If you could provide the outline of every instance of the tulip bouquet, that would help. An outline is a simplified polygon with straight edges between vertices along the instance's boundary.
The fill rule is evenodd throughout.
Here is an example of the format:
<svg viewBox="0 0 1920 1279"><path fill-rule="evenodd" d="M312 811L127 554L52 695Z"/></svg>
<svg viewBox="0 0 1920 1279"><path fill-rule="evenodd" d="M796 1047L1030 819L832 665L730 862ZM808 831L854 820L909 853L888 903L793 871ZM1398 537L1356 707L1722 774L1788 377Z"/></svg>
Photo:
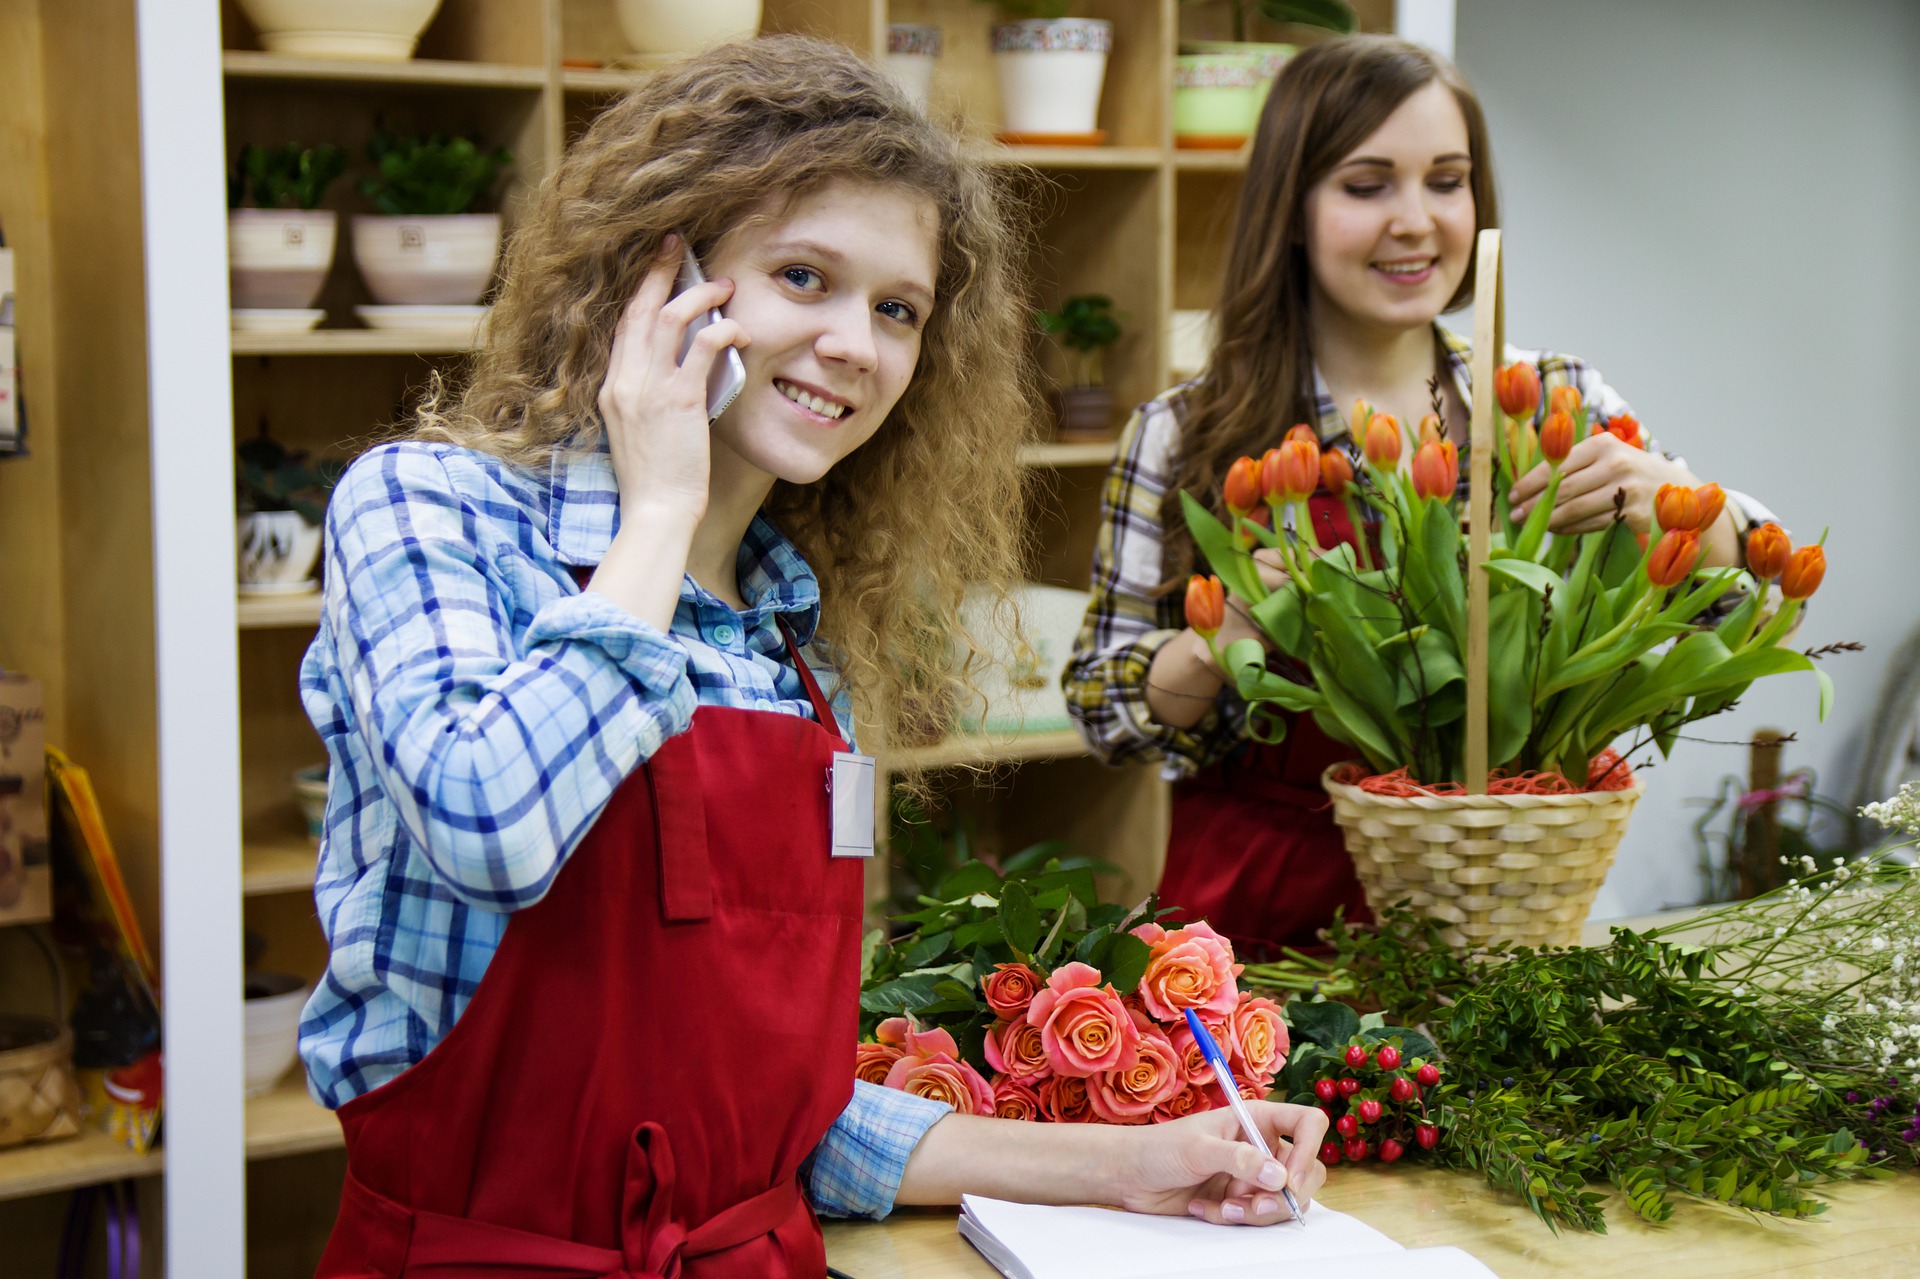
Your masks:
<svg viewBox="0 0 1920 1279"><path fill-rule="evenodd" d="M1035 1121L1137 1124L1162 1121L1228 1104L1184 1019L1192 1007L1226 1052L1243 1097L1265 1098L1286 1061L1289 1035L1276 1002L1240 990L1233 947L1203 922L1166 928L1152 898L1132 909L1097 902L1090 867L1010 858L1004 875L985 862L966 862L921 901L923 909L902 919L913 931L888 943L878 931L868 937L863 960L862 1031L856 1059L856 1077L947 1103L962 1113Z"/></svg>
<svg viewBox="0 0 1920 1279"><path fill-rule="evenodd" d="M1500 368L1495 380L1504 429L1497 433L1489 576L1488 760L1500 778L1553 781L1571 790L1624 785L1625 768L1603 752L1617 739L1638 733L1668 752L1684 725L1727 709L1757 677L1800 670L1816 673L1824 718L1832 687L1809 655L1778 647L1825 571L1824 550L1816 544L1793 549L1779 526L1763 525L1747 539L1745 568L1701 569L1702 538L1725 506L1719 485L1662 487L1651 537L1638 541L1617 512L1611 527L1578 536L1548 533L1564 460L1578 441L1601 429L1645 448L1639 424L1625 415L1597 423L1574 386L1555 386L1543 407L1540 375L1527 363ZM1187 524L1214 573L1188 583L1187 622L1212 644L1231 593L1269 640L1241 639L1215 655L1249 703L1250 730L1261 740L1279 740L1287 712L1311 714L1326 733L1352 746L1374 775L1401 771L1427 785L1457 783L1464 777L1467 591L1462 512L1455 507L1460 458L1432 414L1413 432L1361 401L1350 423L1360 463L1299 426L1262 458L1236 460L1224 480L1225 522L1185 494ZM1509 495L1516 480L1543 463L1549 470L1545 490L1524 521L1513 520ZM1262 546L1277 554L1289 580L1269 591L1252 556ZM1348 543L1325 536L1340 511L1361 535ZM1736 588L1746 596L1733 608L1709 612ZM1767 583L1777 580L1784 603L1772 609Z"/></svg>

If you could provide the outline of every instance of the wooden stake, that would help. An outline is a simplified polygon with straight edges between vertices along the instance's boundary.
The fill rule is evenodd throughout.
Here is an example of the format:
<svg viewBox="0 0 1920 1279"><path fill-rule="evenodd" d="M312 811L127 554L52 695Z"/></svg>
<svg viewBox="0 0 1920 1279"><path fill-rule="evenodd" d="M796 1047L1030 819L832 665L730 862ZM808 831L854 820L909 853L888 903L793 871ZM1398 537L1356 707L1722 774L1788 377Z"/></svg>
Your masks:
<svg viewBox="0 0 1920 1279"><path fill-rule="evenodd" d="M1492 515L1492 467L1499 405L1494 390L1494 373L1504 354L1504 323L1499 230L1482 230L1477 239L1474 348L1471 365L1472 397L1469 443L1469 513L1467 587L1468 606L1466 667L1465 784L1469 793L1485 793L1488 774L1488 579L1484 567L1488 558Z"/></svg>

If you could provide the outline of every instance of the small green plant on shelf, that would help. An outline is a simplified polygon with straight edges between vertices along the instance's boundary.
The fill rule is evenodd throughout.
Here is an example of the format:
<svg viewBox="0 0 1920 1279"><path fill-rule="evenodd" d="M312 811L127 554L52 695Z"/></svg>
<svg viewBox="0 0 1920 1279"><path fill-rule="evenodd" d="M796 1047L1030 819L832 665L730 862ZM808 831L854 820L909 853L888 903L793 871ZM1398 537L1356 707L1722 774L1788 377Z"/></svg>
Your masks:
<svg viewBox="0 0 1920 1279"><path fill-rule="evenodd" d="M330 185L345 173L348 161L343 150L329 143L308 145L291 142L277 146L243 145L228 180L228 209L239 209L250 199L254 208L315 210Z"/></svg>
<svg viewBox="0 0 1920 1279"><path fill-rule="evenodd" d="M455 136L403 136L379 132L368 141L367 154L376 171L360 180L360 191L373 200L380 213L390 216L415 217L464 214L489 196L503 171L513 160L507 148L486 150L470 138Z"/></svg>
<svg viewBox="0 0 1920 1279"><path fill-rule="evenodd" d="M317 526L322 523L328 498L346 463L333 460L312 461L304 451L290 450L269 434L263 422L260 433L236 448L236 496L238 512L241 516L280 511L296 511L308 524Z"/></svg>
<svg viewBox="0 0 1920 1279"><path fill-rule="evenodd" d="M1357 17L1350 5L1341 0L1229 0L1234 43L1247 42L1247 17L1250 9L1271 22L1282 25L1315 27L1342 34L1352 33L1358 29Z"/></svg>
<svg viewBox="0 0 1920 1279"><path fill-rule="evenodd" d="M1033 20L1052 20L1066 17L1072 7L1072 0L982 0L998 10L1002 19L1006 21Z"/></svg>
<svg viewBox="0 0 1920 1279"><path fill-rule="evenodd" d="M1056 338L1072 355L1070 385L1076 388L1104 386L1104 353L1122 337L1122 329L1110 297L1096 293L1066 297L1058 311L1039 311L1035 318L1041 331Z"/></svg>

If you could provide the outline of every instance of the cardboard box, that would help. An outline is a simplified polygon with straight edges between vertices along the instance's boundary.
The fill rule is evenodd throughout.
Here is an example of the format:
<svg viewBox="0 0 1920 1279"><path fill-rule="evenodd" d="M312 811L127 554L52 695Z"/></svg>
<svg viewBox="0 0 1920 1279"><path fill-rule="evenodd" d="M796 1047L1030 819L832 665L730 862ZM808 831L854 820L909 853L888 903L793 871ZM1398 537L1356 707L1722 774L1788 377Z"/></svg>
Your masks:
<svg viewBox="0 0 1920 1279"><path fill-rule="evenodd" d="M46 799L44 712L41 685L27 676L0 673L0 925L45 921L52 917L52 892Z"/></svg>

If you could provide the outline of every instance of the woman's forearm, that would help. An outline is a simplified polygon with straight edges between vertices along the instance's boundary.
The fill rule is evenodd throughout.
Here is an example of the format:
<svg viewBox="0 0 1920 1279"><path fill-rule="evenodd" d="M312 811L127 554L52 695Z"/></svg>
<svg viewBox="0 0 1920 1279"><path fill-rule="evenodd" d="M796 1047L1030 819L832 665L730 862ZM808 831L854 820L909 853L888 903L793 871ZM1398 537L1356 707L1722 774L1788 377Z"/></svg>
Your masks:
<svg viewBox="0 0 1920 1279"><path fill-rule="evenodd" d="M955 1114L943 1118L929 1129L910 1157L895 1202L905 1205L954 1204L963 1193L1037 1204L1119 1203L1120 1187L1114 1172L1125 1164L1124 1128L1105 1124L1039 1124Z"/></svg>
<svg viewBox="0 0 1920 1279"><path fill-rule="evenodd" d="M1187 729L1198 723L1213 706L1215 698L1224 682L1212 662L1204 641L1192 629L1182 631L1160 647L1149 668L1145 696L1147 706L1155 721L1170 728Z"/></svg>
<svg viewBox="0 0 1920 1279"><path fill-rule="evenodd" d="M636 504L622 507L620 526L600 565L594 571L585 589L606 596L628 613L664 632L670 629L677 606L694 534L701 517L695 510L666 504Z"/></svg>

